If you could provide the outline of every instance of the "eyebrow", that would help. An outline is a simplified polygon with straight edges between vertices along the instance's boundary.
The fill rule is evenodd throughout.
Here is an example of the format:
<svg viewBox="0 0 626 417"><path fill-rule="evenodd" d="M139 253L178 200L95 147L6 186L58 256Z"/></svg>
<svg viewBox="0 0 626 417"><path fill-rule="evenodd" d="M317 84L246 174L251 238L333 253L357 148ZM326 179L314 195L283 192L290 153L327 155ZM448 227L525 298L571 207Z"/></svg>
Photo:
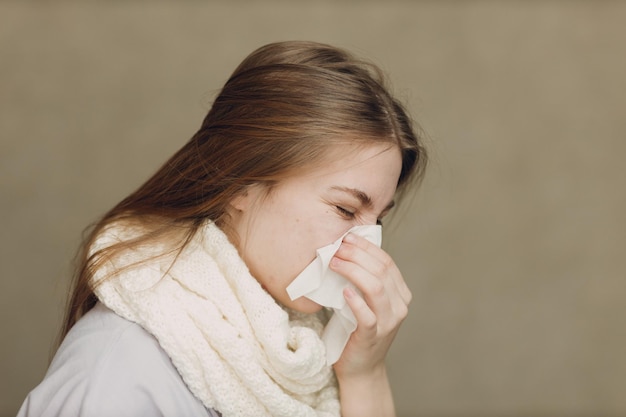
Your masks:
<svg viewBox="0 0 626 417"><path fill-rule="evenodd" d="M343 192L350 194L354 197L359 200L361 204L365 207L370 208L374 205L371 198L368 194L361 190L354 188L339 186L334 186L330 189ZM383 213L389 210L394 207L395 201L393 200L384 208Z"/></svg>

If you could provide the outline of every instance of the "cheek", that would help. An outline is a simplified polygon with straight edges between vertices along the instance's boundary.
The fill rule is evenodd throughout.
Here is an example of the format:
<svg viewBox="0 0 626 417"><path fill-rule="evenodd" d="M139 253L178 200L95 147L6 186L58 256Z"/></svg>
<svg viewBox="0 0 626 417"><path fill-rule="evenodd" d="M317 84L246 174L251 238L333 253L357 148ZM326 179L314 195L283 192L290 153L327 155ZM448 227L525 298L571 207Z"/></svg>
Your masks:
<svg viewBox="0 0 626 417"><path fill-rule="evenodd" d="M274 265L267 265L267 270L272 272L266 276L270 281L266 284L278 287L285 287L309 264L315 259L317 249L328 244L324 238L318 235L319 231L314 228L304 227L301 222L299 227L290 227L286 229L285 233L273 242L274 244L265 248L268 256L263 262L270 263Z"/></svg>
<svg viewBox="0 0 626 417"><path fill-rule="evenodd" d="M306 211L306 215L299 214L295 216L280 209L266 213L267 217L264 217L254 230L258 234L254 245L249 254L254 265L257 278L266 288L275 297L287 287L300 272L316 258L316 250L332 243L348 230L351 226L330 210L321 209L313 211Z"/></svg>
<svg viewBox="0 0 626 417"><path fill-rule="evenodd" d="M314 260L317 255L317 250L333 243L345 233L351 226L345 222L331 222L327 221L314 224L299 233L286 247L285 253L290 253L290 259L285 260L290 263L291 274L290 278L293 279L307 266Z"/></svg>

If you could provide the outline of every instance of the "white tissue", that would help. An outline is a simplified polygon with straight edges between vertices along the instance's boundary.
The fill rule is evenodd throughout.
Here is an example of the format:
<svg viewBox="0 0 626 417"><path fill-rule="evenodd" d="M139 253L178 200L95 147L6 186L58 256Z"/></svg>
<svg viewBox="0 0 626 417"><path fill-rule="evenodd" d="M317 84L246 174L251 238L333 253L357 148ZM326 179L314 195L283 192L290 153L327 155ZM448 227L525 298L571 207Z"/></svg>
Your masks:
<svg viewBox="0 0 626 417"><path fill-rule="evenodd" d="M357 325L356 320L343 295L343 288L350 287L359 292L351 283L328 267L330 261L340 246L345 235L352 233L363 237L380 247L382 239L382 229L380 225L366 225L362 226L355 226L331 244L318 249L316 258L294 279L286 289L291 300L304 296L321 305L332 309L334 313L324 330L322 338L326 346L327 362L330 365L334 364L339 358L351 334L355 330Z"/></svg>

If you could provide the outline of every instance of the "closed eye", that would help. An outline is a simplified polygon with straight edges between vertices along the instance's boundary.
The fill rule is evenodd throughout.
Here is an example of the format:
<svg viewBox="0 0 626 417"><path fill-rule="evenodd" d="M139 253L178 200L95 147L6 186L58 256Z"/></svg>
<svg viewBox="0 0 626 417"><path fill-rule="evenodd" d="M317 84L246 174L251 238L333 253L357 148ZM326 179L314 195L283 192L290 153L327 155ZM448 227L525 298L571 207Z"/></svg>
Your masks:
<svg viewBox="0 0 626 417"><path fill-rule="evenodd" d="M345 217L350 219L354 218L355 214L355 213L341 206L335 206L335 207L340 214Z"/></svg>
<svg viewBox="0 0 626 417"><path fill-rule="evenodd" d="M343 207L339 206L335 206L336 210L344 217L348 219L353 219L356 215L356 213L349 210ZM375 224L382 226L382 219L377 219Z"/></svg>

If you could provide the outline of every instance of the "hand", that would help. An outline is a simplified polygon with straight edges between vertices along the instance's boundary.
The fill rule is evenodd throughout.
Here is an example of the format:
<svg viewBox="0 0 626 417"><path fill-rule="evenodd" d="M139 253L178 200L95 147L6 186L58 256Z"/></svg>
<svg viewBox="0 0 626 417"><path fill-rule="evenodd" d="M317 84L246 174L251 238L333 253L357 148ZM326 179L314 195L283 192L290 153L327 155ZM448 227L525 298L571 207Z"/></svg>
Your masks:
<svg viewBox="0 0 626 417"><path fill-rule="evenodd" d="M349 287L344 290L344 296L357 321L357 327L351 336L339 360L334 366L338 378L368 377L378 374L383 370L385 357L402 321L406 318L412 295L393 259L384 251L362 237L350 233L344 237L342 244L330 264L331 269L343 276L362 292L362 296Z"/></svg>

